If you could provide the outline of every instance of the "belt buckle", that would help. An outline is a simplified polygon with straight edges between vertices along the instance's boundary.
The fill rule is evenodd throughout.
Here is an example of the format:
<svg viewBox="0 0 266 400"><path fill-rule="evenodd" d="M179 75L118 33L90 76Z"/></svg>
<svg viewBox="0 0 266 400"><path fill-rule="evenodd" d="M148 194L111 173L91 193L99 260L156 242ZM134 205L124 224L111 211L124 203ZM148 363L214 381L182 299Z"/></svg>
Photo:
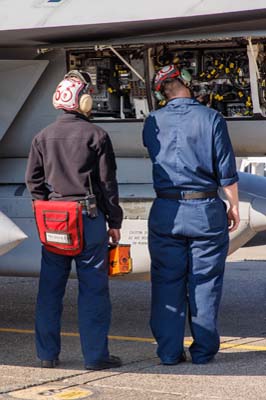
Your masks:
<svg viewBox="0 0 266 400"><path fill-rule="evenodd" d="M180 197L181 195L181 200L186 200L186 195L190 192L182 191L181 190Z"/></svg>
<svg viewBox="0 0 266 400"><path fill-rule="evenodd" d="M202 196L197 196L197 192L198 193L200 192L192 191L185 191L187 192L182 192L182 199L187 200L191 200L200 199L201 197Z"/></svg>

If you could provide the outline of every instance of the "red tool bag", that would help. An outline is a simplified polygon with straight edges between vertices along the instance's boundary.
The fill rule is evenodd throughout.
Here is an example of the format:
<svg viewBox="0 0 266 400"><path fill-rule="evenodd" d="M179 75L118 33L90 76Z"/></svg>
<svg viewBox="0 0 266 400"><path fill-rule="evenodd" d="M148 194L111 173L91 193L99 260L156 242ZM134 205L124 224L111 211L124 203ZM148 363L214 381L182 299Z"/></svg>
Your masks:
<svg viewBox="0 0 266 400"><path fill-rule="evenodd" d="M82 206L79 202L61 201L53 201L33 200L33 208L36 222L41 243L45 246L46 249L54 253L63 255L74 256L80 253L83 249L83 231L82 210Z"/></svg>

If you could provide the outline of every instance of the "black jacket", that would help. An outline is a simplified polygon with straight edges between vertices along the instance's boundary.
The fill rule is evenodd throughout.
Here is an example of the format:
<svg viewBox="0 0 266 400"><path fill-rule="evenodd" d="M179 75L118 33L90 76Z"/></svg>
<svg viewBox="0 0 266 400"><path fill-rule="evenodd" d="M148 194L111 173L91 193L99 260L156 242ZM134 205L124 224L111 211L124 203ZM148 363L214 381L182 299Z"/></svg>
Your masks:
<svg viewBox="0 0 266 400"><path fill-rule="evenodd" d="M118 187L116 177L116 163L111 140L106 132L93 124L85 117L78 113L64 113L53 123L44 129L38 134L33 139L29 156L26 173L26 184L34 199L76 200L84 198L89 187L89 174L90 174L94 192L97 198L98 207L105 213L110 228L120 228L122 221L122 210L119 205L118 194Z"/></svg>

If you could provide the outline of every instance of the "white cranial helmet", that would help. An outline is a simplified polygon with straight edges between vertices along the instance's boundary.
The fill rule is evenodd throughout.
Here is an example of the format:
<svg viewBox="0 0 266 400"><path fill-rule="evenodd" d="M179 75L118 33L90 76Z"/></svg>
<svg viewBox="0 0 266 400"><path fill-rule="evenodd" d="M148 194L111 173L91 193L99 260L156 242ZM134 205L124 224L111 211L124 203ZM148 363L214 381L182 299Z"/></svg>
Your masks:
<svg viewBox="0 0 266 400"><path fill-rule="evenodd" d="M53 104L56 109L63 109L69 111L77 111L83 114L88 115L92 108L92 98L88 92L90 88L91 81L88 73L84 73L82 74L78 71L70 71L58 85L55 92L53 96Z"/></svg>
<svg viewBox="0 0 266 400"><path fill-rule="evenodd" d="M79 95L84 87L84 83L74 78L68 78L61 81L57 87L55 92L53 96L53 104L56 109L63 109L71 111L72 110L77 110L79 107Z"/></svg>

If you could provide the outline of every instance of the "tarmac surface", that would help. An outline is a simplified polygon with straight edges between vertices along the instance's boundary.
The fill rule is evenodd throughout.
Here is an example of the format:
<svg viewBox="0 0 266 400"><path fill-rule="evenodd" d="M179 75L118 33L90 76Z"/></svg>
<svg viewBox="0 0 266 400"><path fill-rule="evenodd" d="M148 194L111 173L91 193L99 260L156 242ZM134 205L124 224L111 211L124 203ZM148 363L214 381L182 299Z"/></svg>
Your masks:
<svg viewBox="0 0 266 400"><path fill-rule="evenodd" d="M174 366L161 366L156 355L156 346L149 327L150 285L147 276L140 281L122 279L110 281L113 310L113 317L110 335L110 346L111 354L120 356L124 363L122 368L96 372L84 370L77 330L77 280L70 280L67 288L62 325L62 349L60 367L53 369L41 369L35 355L34 338L34 310L38 279L0 277L0 399L55 400L73 399L130 400L168 399L211 400L257 400L266 399L266 260L266 246L253 246L240 250L228 258L219 323L222 340L221 349L214 362L204 365L193 365L189 357L187 362ZM192 340L188 329L185 344L187 349ZM253 261L256 254L260 255L259 260Z"/></svg>

